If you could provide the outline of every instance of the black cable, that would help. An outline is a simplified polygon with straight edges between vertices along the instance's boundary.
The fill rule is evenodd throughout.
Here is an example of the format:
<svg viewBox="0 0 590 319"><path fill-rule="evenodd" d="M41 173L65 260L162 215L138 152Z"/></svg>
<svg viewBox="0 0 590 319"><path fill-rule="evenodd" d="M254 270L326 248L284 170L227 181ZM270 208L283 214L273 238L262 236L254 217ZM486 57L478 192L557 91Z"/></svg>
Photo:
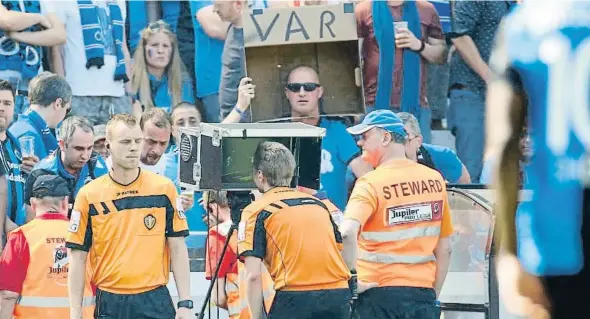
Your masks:
<svg viewBox="0 0 590 319"><path fill-rule="evenodd" d="M236 228L232 223L228 235L225 241L224 246L221 253L221 258L218 260L216 268L210 284L204 301L199 314L198 315L199 319L204 319L204 314L209 303L214 284L218 277L221 265L223 261L223 257L225 254L229 244L231 236ZM210 306L209 308L209 319L211 315Z"/></svg>
<svg viewBox="0 0 590 319"><path fill-rule="evenodd" d="M235 230L237 230L241 219L241 214L244 208L252 202L252 195L248 190L243 192L228 192L227 195L228 203L231 210L231 218L232 224L227 235L222 251L217 262L217 266L211 280L210 284L200 311L197 315L199 319L203 319L205 310L210 303L211 294L213 290L213 286L218 277L221 265L224 259L232 235ZM207 209L209 209L209 202L210 197L207 198ZM209 308L209 319L211 315L210 306ZM218 317L219 315L219 306L218 308ZM217 213L219 213L219 209Z"/></svg>

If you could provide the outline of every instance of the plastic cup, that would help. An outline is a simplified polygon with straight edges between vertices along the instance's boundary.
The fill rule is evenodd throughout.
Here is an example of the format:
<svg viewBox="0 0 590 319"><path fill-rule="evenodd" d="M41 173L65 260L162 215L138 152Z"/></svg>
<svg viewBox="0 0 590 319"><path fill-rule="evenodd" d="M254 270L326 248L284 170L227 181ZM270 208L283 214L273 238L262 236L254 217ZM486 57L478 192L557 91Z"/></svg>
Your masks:
<svg viewBox="0 0 590 319"><path fill-rule="evenodd" d="M393 23L394 24L394 28L395 32L398 32L404 30L408 30L408 22L406 21L398 21Z"/></svg>
<svg viewBox="0 0 590 319"><path fill-rule="evenodd" d="M183 190L181 193L181 194L189 197L193 197L194 196L194 192L189 190Z"/></svg>
<svg viewBox="0 0 590 319"><path fill-rule="evenodd" d="M19 138L19 142L21 147L21 154L23 158L26 158L31 157L35 155L34 146L34 138L30 136L24 136Z"/></svg>

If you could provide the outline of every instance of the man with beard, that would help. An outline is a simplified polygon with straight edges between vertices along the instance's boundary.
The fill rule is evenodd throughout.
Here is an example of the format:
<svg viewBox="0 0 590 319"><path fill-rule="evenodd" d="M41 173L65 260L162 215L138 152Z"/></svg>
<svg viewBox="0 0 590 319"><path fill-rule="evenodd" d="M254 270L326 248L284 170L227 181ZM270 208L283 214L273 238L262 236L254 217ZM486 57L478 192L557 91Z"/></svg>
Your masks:
<svg viewBox="0 0 590 319"><path fill-rule="evenodd" d="M35 181L39 176L49 174L58 175L65 179L70 190L68 212L69 218L74 202L75 198L78 192L84 185L108 172L105 161L97 153L93 152L94 136L93 128L91 124L87 119L77 116L73 116L63 121L59 131L58 137L59 149L37 164L27 179L25 186L25 203L27 207L28 220L32 219L35 215L30 206L30 202L32 187Z"/></svg>
<svg viewBox="0 0 590 319"><path fill-rule="evenodd" d="M114 115L107 125L106 133L108 146L111 152L112 167L109 173L91 182L82 188L77 196L70 220L70 227L66 242L70 259L69 283L71 319L81 319L84 276L87 260L91 261L92 281L97 287L97 302L95 316L121 319L148 318L166 318L187 319L193 316L190 311L193 306L190 297L190 277L188 253L184 239L188 234L186 219L183 209L178 203L179 195L173 183L166 178L140 168L139 161L144 140L142 132L135 118L127 114ZM180 299L176 312L167 287L170 270L173 274Z"/></svg>
<svg viewBox="0 0 590 319"><path fill-rule="evenodd" d="M170 141L172 129L172 121L170 115L162 109L158 108L151 108L143 113L140 122L140 126L144 136L144 142L140 159L140 165L143 169L148 170L159 175L164 175L165 166L165 162L162 157L168 147Z"/></svg>
<svg viewBox="0 0 590 319"><path fill-rule="evenodd" d="M14 107L15 93L14 89L8 81L0 80L0 163L2 166L8 183L7 188L6 219L0 217L0 227L1 229L0 234L4 234L4 231L8 232L25 223L26 217L23 199L25 178L21 171L21 167L26 170L31 170L35 162L27 162L23 163L20 151L20 143L7 129L13 121L14 115Z"/></svg>

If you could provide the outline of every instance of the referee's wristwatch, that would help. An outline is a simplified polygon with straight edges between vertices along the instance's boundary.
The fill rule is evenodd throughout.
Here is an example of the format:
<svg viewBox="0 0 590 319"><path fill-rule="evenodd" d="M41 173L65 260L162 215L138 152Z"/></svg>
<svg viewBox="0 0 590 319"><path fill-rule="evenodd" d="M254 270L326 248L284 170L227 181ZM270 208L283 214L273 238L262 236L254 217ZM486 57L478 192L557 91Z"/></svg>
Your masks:
<svg viewBox="0 0 590 319"><path fill-rule="evenodd" d="M177 308L184 308L193 309L193 301L191 300L182 300L177 303Z"/></svg>

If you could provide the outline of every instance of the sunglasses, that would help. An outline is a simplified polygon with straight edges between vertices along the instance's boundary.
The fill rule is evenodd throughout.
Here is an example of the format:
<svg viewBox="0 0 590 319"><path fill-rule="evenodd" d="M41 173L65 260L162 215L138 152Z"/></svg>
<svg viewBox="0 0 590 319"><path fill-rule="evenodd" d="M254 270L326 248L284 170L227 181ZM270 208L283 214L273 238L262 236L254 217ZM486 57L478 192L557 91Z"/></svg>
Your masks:
<svg viewBox="0 0 590 319"><path fill-rule="evenodd" d="M300 92L302 87L307 92L312 92L316 90L316 89L322 85L315 83L287 83L286 88L290 91L296 93Z"/></svg>
<svg viewBox="0 0 590 319"><path fill-rule="evenodd" d="M159 20L149 24L148 27L151 30L149 31L155 32L162 28L167 29L169 30L170 28L169 24L163 21L163 20Z"/></svg>

